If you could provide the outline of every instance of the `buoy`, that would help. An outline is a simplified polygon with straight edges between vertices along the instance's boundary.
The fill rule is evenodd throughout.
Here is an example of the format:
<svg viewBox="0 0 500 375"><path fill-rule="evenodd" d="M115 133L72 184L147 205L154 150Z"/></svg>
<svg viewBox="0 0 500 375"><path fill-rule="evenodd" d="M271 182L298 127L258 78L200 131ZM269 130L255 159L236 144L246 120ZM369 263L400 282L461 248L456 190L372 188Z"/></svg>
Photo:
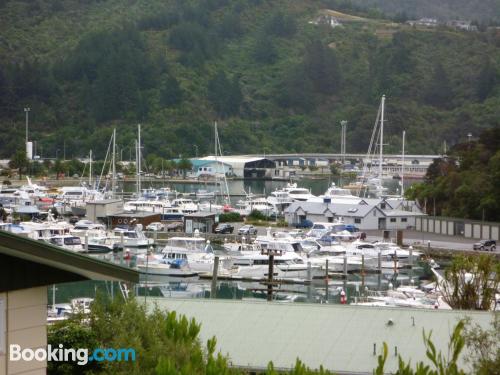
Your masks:
<svg viewBox="0 0 500 375"><path fill-rule="evenodd" d="M344 290L341 290L340 295L340 300L341 304L346 304L346 294Z"/></svg>

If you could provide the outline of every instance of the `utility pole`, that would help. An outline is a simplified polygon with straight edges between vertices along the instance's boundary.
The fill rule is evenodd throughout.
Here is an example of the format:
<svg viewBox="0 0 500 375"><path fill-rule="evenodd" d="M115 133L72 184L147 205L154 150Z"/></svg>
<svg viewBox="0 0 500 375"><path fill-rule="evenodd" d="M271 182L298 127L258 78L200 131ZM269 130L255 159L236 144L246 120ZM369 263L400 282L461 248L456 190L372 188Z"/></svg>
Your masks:
<svg viewBox="0 0 500 375"><path fill-rule="evenodd" d="M341 120L341 152L342 162L343 166L345 164L346 144L346 131L347 121L343 120L342 122Z"/></svg>
<svg viewBox="0 0 500 375"><path fill-rule="evenodd" d="M32 151L30 150L29 137L28 131L29 117L30 108L29 107L25 107L24 109L25 115L25 121L26 133L25 148L27 159L31 159L32 157Z"/></svg>

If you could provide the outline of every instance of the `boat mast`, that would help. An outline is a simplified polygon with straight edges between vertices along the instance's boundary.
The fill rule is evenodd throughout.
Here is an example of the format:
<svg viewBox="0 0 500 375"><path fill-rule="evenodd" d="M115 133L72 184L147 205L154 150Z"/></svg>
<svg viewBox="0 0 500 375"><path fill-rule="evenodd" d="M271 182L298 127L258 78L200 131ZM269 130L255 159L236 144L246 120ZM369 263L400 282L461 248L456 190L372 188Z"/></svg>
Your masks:
<svg viewBox="0 0 500 375"><path fill-rule="evenodd" d="M383 167L382 168L383 154L383 146L384 116L385 96L384 94L382 97L381 103L381 107L380 128L380 137L379 158L379 177L381 181L382 179Z"/></svg>
<svg viewBox="0 0 500 375"><path fill-rule="evenodd" d="M141 192L141 126L142 125L138 124L138 131L137 150L137 154L136 152L137 158L136 162L137 172L137 193L138 197L140 196Z"/></svg>
<svg viewBox="0 0 500 375"><path fill-rule="evenodd" d="M90 150L89 157L89 187L92 188L92 150Z"/></svg>
<svg viewBox="0 0 500 375"><path fill-rule="evenodd" d="M401 178L401 196L404 196L404 175L405 157L405 130L403 130L402 141L402 159Z"/></svg>
<svg viewBox="0 0 500 375"><path fill-rule="evenodd" d="M116 184L116 163L115 159L116 155L116 128L114 128L113 131L113 139L112 158L112 179L111 184L112 198L116 197L115 196Z"/></svg>

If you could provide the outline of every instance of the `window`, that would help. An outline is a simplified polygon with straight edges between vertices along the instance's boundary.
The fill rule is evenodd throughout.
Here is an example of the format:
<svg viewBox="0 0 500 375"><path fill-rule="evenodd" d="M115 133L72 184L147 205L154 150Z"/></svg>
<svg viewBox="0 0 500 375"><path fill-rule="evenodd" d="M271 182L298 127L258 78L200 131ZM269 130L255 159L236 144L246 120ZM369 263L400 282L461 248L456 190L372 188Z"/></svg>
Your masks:
<svg viewBox="0 0 500 375"><path fill-rule="evenodd" d="M394 223L395 221L396 223L396 218L390 218L390 222Z"/></svg>
<svg viewBox="0 0 500 375"><path fill-rule="evenodd" d="M356 224L361 224L361 219L359 218L355 218L354 221Z"/></svg>
<svg viewBox="0 0 500 375"><path fill-rule="evenodd" d="M376 216L376 210L373 210L373 216Z"/></svg>
<svg viewBox="0 0 500 375"><path fill-rule="evenodd" d="M407 218L401 218L401 222L407 222Z"/></svg>
<svg viewBox="0 0 500 375"><path fill-rule="evenodd" d="M381 203L381 209L386 209L386 204L385 203Z"/></svg>
<svg viewBox="0 0 500 375"><path fill-rule="evenodd" d="M327 218L329 223L333 223L333 217L329 217Z"/></svg>

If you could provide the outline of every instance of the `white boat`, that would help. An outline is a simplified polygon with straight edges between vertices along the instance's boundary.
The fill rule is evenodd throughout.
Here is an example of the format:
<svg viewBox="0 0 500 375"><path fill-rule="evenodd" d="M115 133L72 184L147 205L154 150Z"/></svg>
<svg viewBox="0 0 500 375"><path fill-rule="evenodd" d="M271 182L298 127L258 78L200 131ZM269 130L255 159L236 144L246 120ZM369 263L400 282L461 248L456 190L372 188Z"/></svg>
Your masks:
<svg viewBox="0 0 500 375"><path fill-rule="evenodd" d="M296 183L288 183L286 187L283 190L287 192L292 200L295 201L306 201L310 199L315 197L310 191L309 189L298 187Z"/></svg>
<svg viewBox="0 0 500 375"><path fill-rule="evenodd" d="M244 216L248 216L252 211L257 211L261 213L265 216L270 216L277 215L278 212L273 204L269 203L266 198L260 197L262 198L248 198L244 201L242 200L237 203L238 209L235 211L240 212L240 214Z"/></svg>
<svg viewBox="0 0 500 375"><path fill-rule="evenodd" d="M291 198L289 192L283 189L278 189L274 191L267 197L267 202L271 204L278 213L282 213L285 209L293 203L293 199Z"/></svg>
<svg viewBox="0 0 500 375"><path fill-rule="evenodd" d="M65 234L61 235L55 235L45 239L49 243L63 248L75 252L83 252L84 249L80 238L69 234Z"/></svg>
<svg viewBox="0 0 500 375"><path fill-rule="evenodd" d="M142 225L138 224L133 228L122 228L118 227L113 230L113 236L117 238L121 241L123 235L123 246L126 247L142 248L146 248L154 244L154 240L147 238L142 230Z"/></svg>
<svg viewBox="0 0 500 375"><path fill-rule="evenodd" d="M274 257L273 277L280 279L300 279L305 280L309 278L321 277L321 270L317 267L312 265L308 265L301 256L293 252L288 252L277 253ZM245 278L267 278L269 270L269 255L256 252L243 253L240 255L231 257L232 265L238 267L237 272L233 275Z"/></svg>
<svg viewBox="0 0 500 375"><path fill-rule="evenodd" d="M191 200L192 199L182 198L177 198L172 201L172 206L180 208L184 214L188 214L197 212L198 210L198 205Z"/></svg>
<svg viewBox="0 0 500 375"><path fill-rule="evenodd" d="M150 260L138 259L137 269L140 272L147 275L157 276L174 277L193 277L198 275L198 272L193 271L189 265L188 261L184 259L175 259L153 258Z"/></svg>
<svg viewBox="0 0 500 375"><path fill-rule="evenodd" d="M169 200L136 200L132 201L126 201L123 207L124 211L134 212L138 211L143 212L150 212L164 214L165 209L171 208L172 206Z"/></svg>

